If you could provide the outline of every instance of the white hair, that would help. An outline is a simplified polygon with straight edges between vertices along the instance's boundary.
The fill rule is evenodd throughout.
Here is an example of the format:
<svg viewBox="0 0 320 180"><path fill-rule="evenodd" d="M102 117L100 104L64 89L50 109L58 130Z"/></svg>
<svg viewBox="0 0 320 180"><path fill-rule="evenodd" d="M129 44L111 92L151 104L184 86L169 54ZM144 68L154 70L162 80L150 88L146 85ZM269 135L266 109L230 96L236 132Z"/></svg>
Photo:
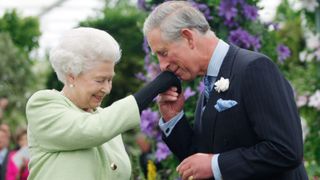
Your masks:
<svg viewBox="0 0 320 180"><path fill-rule="evenodd" d="M57 75L58 79L65 84L67 75L70 74L77 76L81 73L91 68L93 64L104 62L112 62L116 63L120 60L121 54L121 50L116 40L110 35L104 31L92 28L84 27L80 27L71 30L65 33L56 47L51 50L49 59L52 66Z"/></svg>
<svg viewBox="0 0 320 180"><path fill-rule="evenodd" d="M197 9L192 6L189 2L179 1L168 1L161 4L154 9L147 18L144 24L143 31L144 35L147 36L149 32L159 27L163 38L169 41L173 41L182 37L180 31L184 28L195 29L201 33L206 34L210 28L209 24L202 13Z"/></svg>

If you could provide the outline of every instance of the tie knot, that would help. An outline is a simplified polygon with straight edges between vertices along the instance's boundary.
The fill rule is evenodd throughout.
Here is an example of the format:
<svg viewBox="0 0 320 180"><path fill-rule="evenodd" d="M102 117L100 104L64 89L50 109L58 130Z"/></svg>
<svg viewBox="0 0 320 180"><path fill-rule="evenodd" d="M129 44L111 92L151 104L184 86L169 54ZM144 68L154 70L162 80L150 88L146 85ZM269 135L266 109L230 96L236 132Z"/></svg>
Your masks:
<svg viewBox="0 0 320 180"><path fill-rule="evenodd" d="M205 91L204 93L207 100L208 100L210 92L212 88L212 84L215 78L216 77L212 76L206 75L204 78Z"/></svg>
<svg viewBox="0 0 320 180"><path fill-rule="evenodd" d="M210 88L210 90L212 85L213 79L215 77L207 75L206 75L204 78L204 84L205 86Z"/></svg>

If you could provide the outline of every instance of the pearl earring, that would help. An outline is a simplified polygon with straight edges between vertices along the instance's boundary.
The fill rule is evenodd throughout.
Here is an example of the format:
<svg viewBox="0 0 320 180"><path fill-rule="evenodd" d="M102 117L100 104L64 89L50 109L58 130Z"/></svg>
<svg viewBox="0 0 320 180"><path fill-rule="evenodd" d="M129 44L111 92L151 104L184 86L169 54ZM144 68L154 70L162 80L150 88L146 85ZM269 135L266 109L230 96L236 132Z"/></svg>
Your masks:
<svg viewBox="0 0 320 180"><path fill-rule="evenodd" d="M69 84L69 87L72 88L75 86L73 84Z"/></svg>

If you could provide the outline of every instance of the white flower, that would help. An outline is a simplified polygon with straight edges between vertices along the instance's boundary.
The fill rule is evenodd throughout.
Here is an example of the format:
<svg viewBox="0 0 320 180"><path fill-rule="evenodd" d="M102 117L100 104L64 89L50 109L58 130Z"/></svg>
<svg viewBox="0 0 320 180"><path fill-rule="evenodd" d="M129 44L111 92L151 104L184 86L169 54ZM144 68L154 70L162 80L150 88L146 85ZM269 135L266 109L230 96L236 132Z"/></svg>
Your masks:
<svg viewBox="0 0 320 180"><path fill-rule="evenodd" d="M308 106L313 107L319 110L320 110L320 90L317 90L309 99L309 101Z"/></svg>
<svg viewBox="0 0 320 180"><path fill-rule="evenodd" d="M229 86L229 80L228 78L226 79L222 77L221 76L220 80L216 81L214 85L216 86L214 88L218 93L223 92L227 90L228 90Z"/></svg>
<svg viewBox="0 0 320 180"><path fill-rule="evenodd" d="M320 36L319 34L315 34L311 32L307 32L306 35L306 44L307 48L311 49L312 50L320 47Z"/></svg>
<svg viewBox="0 0 320 180"><path fill-rule="evenodd" d="M310 12L314 12L319 5L317 1L318 0L300 0L302 1L302 5L306 10Z"/></svg>
<svg viewBox="0 0 320 180"><path fill-rule="evenodd" d="M300 117L301 121L302 131L303 135L302 133L303 137L303 140L304 142L306 137L309 133L309 128L306 120L302 117Z"/></svg>
<svg viewBox="0 0 320 180"><path fill-rule="evenodd" d="M305 95L300 95L302 96L298 96L296 100L297 107L299 108L303 106L307 105L308 101L308 97Z"/></svg>

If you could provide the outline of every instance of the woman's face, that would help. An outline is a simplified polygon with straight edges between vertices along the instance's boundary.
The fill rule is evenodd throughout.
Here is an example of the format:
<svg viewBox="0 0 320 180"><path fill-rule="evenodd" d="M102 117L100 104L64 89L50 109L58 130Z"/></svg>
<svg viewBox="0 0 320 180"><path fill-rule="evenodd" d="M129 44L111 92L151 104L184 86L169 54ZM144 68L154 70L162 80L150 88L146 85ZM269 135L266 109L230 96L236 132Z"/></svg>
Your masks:
<svg viewBox="0 0 320 180"><path fill-rule="evenodd" d="M114 62L101 62L103 63L98 63L93 66L88 70L80 74L76 77L69 76L68 78L70 83L74 85L74 87L68 87L69 95L70 100L74 103L80 108L86 111L90 111L100 106L102 101L106 95L110 93L112 86L112 80L114 76L114 66L115 66Z"/></svg>
<svg viewBox="0 0 320 180"><path fill-rule="evenodd" d="M28 134L24 134L22 135L21 135L18 141L18 143L20 147L24 147L28 146L27 135Z"/></svg>

